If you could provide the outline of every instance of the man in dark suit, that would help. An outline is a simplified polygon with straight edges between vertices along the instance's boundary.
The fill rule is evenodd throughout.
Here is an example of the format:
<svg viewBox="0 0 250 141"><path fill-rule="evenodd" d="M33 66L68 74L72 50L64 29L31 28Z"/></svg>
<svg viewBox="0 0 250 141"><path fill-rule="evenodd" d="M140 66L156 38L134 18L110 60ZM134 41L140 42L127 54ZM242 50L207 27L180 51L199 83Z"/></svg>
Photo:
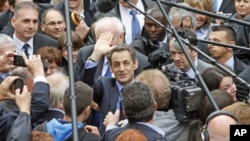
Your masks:
<svg viewBox="0 0 250 141"><path fill-rule="evenodd" d="M112 49L111 47L114 47L122 43L123 44L125 31L124 30L123 25L119 19L115 17L106 17L101 19L96 23L95 30L95 35L97 39L104 33L111 32L113 36L114 39L110 42L110 48L107 48L107 50L100 48L103 50L105 50L105 52L100 53L93 44L82 48L79 51L75 65L75 80L79 80L82 79L82 75L85 70L85 66L84 68L86 61L90 58L95 59L97 58L92 58L92 56L97 54L98 59L96 60L97 66L96 72L94 74L94 78L96 79L101 76L104 76L107 70L108 66L108 60L106 56L106 52L107 53ZM146 56L141 54L142 53L137 52L136 55L138 59L139 63L139 66L135 73L136 75L146 67L150 65L147 60L148 60ZM105 41L104 46L106 43Z"/></svg>
<svg viewBox="0 0 250 141"><path fill-rule="evenodd" d="M97 69L97 65L90 66L90 61L95 61L96 57L94 55L86 62L85 67L89 67L85 71L83 75L83 79L82 80L91 86L93 86L94 92L94 100L99 106L101 115L100 118L101 123L99 129L101 134L103 133L105 128L102 123L103 123L104 118L109 111L115 112L114 111L121 108L120 98L122 88L131 84L134 82L134 72L138 67L138 60L136 57L136 53L133 47L129 46L125 44L121 44L116 47L112 49L109 55L110 68L115 78L109 77L101 77L95 81L94 79L94 75ZM113 37L108 33L103 33L99 39L96 44L104 50L110 48L108 43L105 45L101 43L106 41L110 42ZM120 120L125 119L121 114Z"/></svg>
<svg viewBox="0 0 250 141"><path fill-rule="evenodd" d="M208 47L210 55L218 62L222 64L228 65L234 72L236 74L240 74L247 66L235 56L232 48L231 48L220 46L209 44ZM236 43L236 35L235 31L232 27L223 25L218 25L220 26L213 26L209 35L208 40L212 41L219 42L226 44L235 45Z"/></svg>
<svg viewBox="0 0 250 141"><path fill-rule="evenodd" d="M47 36L37 33L39 20L38 19L39 12L38 7L35 3L31 2L22 2L15 5L14 14L14 15L11 21L13 28L14 26L15 31L13 35L10 36L12 36L16 46L17 52L25 52L27 56L28 55L31 55L35 53L37 49L38 49L44 46L56 46L57 44L56 40L53 39Z"/></svg>
<svg viewBox="0 0 250 141"><path fill-rule="evenodd" d="M119 134L120 134L127 129L129 129L133 128L141 131L146 137L148 141L154 141L158 140L161 141L165 141L168 139L164 138L166 133L159 128L153 125L153 117L154 113L157 108L157 104L154 99L154 97L152 93L148 87L144 84L140 82L136 82L132 84L132 85L124 87L122 91L122 98L123 112L125 116L126 116L128 120L128 124L123 127L117 128L119 127L113 127L117 124L119 117L119 112L116 111L115 115L110 112L109 113L106 117L104 121L104 122L107 127L106 131L103 136L102 139L104 141L114 141Z"/></svg>

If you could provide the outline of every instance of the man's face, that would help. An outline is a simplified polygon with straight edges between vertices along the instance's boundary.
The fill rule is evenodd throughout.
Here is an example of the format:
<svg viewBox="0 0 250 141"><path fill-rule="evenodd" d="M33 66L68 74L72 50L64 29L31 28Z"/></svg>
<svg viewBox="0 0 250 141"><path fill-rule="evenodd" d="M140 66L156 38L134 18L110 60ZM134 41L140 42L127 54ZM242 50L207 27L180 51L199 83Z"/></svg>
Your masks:
<svg viewBox="0 0 250 141"><path fill-rule="evenodd" d="M228 53L233 51L232 49L221 46L209 44L208 47L210 55L217 60L224 57L224 56L228 54ZM226 34L226 32L224 31L214 31L216 32L211 32L209 36L208 40L212 41L217 42L228 44L233 44L227 39Z"/></svg>
<svg viewBox="0 0 250 141"><path fill-rule="evenodd" d="M132 8L128 5L130 4L126 4L128 3L124 0L119 0L120 4L124 7L128 8ZM137 4L138 0L131 0L129 1L135 5Z"/></svg>
<svg viewBox="0 0 250 141"><path fill-rule="evenodd" d="M177 68L184 72L188 71L191 67L190 64L187 59L184 53L183 52L183 51L178 50L173 47L173 43L172 42L174 41L171 41L170 44L170 53L174 63ZM195 51L188 49L187 49L189 54L193 61L194 61L197 54Z"/></svg>
<svg viewBox="0 0 250 141"><path fill-rule="evenodd" d="M122 51L120 52L115 52L111 57L111 69L115 77L118 82L125 86L131 83L134 78L134 72L137 68L138 67L138 63L137 59L134 63L128 51Z"/></svg>
<svg viewBox="0 0 250 141"><path fill-rule="evenodd" d="M146 17L145 16L144 26L145 32L147 36L150 40L154 42L155 41L159 41L164 39L166 32L166 30L158 25L153 21ZM166 26L167 24L162 15L160 12L153 12L155 13L151 13L150 15L161 23Z"/></svg>
<svg viewBox="0 0 250 141"><path fill-rule="evenodd" d="M61 14L56 11L52 10L53 11L49 11L46 16L44 21L41 26L42 31L46 33L49 36L53 38L57 39L64 33L66 26L64 20L64 19Z"/></svg>
<svg viewBox="0 0 250 141"><path fill-rule="evenodd" d="M12 25L15 29L15 33L19 40L26 42L33 37L36 33L38 29L38 11L34 10L36 9L28 8L24 8L20 9L17 15L12 18Z"/></svg>

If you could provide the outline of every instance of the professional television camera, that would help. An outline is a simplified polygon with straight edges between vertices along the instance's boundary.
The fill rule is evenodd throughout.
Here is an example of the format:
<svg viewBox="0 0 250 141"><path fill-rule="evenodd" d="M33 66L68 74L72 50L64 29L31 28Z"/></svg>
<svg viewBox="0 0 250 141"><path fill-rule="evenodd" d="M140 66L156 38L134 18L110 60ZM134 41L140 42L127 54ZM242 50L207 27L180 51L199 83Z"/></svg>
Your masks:
<svg viewBox="0 0 250 141"><path fill-rule="evenodd" d="M168 66L172 61L171 57L167 51L161 50L156 50L156 51L150 54L149 57L148 61L150 62L152 67L155 68L159 69L164 72L167 77L168 77L170 81L172 94L170 95L172 96L171 101L171 107L174 111L176 118L181 122L185 122L193 120L198 118L199 116L199 111L202 97L202 93L201 88L197 86L196 81L196 80L188 78L189 77L182 76L182 74L176 71L170 70ZM186 32L184 33L179 33L179 35L184 36L190 35L186 30L182 28L177 30L181 32ZM194 43L196 42L194 41L190 41Z"/></svg>

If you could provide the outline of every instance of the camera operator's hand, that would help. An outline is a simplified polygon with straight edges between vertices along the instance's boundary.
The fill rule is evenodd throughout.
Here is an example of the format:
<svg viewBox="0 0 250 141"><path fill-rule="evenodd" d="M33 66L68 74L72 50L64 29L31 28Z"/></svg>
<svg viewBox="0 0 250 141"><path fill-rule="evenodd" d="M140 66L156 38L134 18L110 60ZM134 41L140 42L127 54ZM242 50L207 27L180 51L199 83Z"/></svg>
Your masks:
<svg viewBox="0 0 250 141"><path fill-rule="evenodd" d="M92 60L98 62L100 59L102 57L108 53L115 47L117 46L115 45L111 45L111 41L113 40L113 34L110 32L105 32L104 34L103 32L97 40L95 45L94 50L90 57Z"/></svg>
<svg viewBox="0 0 250 141"><path fill-rule="evenodd" d="M16 103L19 108L20 113L21 112L24 112L30 115L31 100L31 96L30 91L29 93L26 85L24 85L22 93L20 93L20 89L19 88L15 90L16 98Z"/></svg>
<svg viewBox="0 0 250 141"><path fill-rule="evenodd" d="M0 71L8 71L14 69L15 67L13 64L13 56L17 54L13 52L6 52L5 54L0 56L0 65L1 63L0 67Z"/></svg>
<svg viewBox="0 0 250 141"><path fill-rule="evenodd" d="M18 77L19 76L10 76L6 77L0 85L0 101L4 100L8 100L13 99L13 100L15 99L15 95L12 94L9 90L9 88L12 84Z"/></svg>
<svg viewBox="0 0 250 141"><path fill-rule="evenodd" d="M41 58L41 56L39 55L30 55L28 59L24 53L23 53L22 57L23 57L25 63L29 69L29 71L35 76L33 77L40 76L45 76L44 72L43 65Z"/></svg>

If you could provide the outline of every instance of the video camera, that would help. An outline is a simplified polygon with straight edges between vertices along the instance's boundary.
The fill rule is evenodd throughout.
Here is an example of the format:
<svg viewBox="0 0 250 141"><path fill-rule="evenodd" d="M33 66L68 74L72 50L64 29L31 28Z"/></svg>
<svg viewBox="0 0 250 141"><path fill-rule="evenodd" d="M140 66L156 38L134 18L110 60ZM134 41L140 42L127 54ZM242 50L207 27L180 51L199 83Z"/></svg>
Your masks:
<svg viewBox="0 0 250 141"><path fill-rule="evenodd" d="M199 116L199 111L202 97L202 93L201 88L197 86L196 81L196 80L186 77L182 76L182 74L176 71L169 69L170 63L172 63L172 59L168 51L162 50L156 50L156 51L149 55L149 60L147 60L151 63L151 67L159 69L164 72L164 73L168 78L170 81L172 94L170 95L172 96L171 101L171 107L174 111L177 120L181 122L185 122L193 120L198 118ZM186 29L182 28L178 28L177 30L179 35L183 36L184 39L188 36L193 36ZM196 40L191 40L191 44L197 45L197 44Z"/></svg>

